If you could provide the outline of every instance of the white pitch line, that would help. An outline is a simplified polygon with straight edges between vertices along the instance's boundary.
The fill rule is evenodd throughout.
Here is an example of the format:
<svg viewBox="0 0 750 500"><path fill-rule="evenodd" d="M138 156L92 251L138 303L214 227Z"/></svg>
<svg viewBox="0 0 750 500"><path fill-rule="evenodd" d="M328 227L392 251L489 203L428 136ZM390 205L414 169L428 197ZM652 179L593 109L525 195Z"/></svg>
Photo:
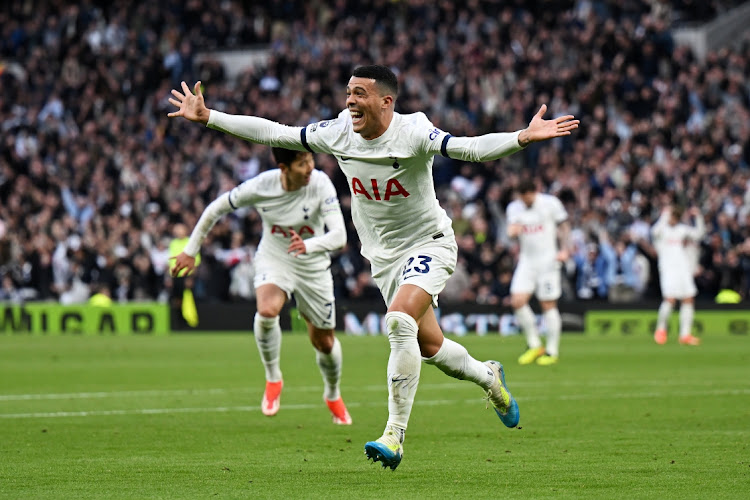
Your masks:
<svg viewBox="0 0 750 500"><path fill-rule="evenodd" d="M214 407L158 408L119 410L105 410L58 412L44 412L9 414L0 414L0 419L41 418L82 417L99 416L144 415L177 414L182 413L217 413L240 412L254 412L259 410L260 406L232 406L230 407ZM317 404L293 404L291 405L284 405L284 410L308 410L321 407ZM364 405L359 403L346 404L349 407L358 407ZM365 404L375 406L375 402Z"/></svg>
<svg viewBox="0 0 750 500"><path fill-rule="evenodd" d="M253 392L260 389L256 387L241 387L237 388L182 389L166 390L110 391L66 393L0 394L0 401L63 400L116 398L139 397L158 397L204 395L224 395L233 393ZM631 382L615 380L609 381L604 380L585 384L566 382L555 382L555 387L575 387L579 388L594 387L607 387L630 386ZM711 382L696 383L692 382L662 381L646 381L638 386L670 387L693 386L699 385L710 386L715 385ZM428 389L451 389L468 387L470 383L463 381L448 383L421 383L419 388ZM322 386L293 386L284 388L285 392L313 392L322 390ZM527 382L521 381L509 384L512 388L523 387L547 387L549 382ZM356 389L362 391L386 391L388 386L384 383L362 386ZM345 384L342 389L348 389Z"/></svg>
<svg viewBox="0 0 750 500"><path fill-rule="evenodd" d="M193 390L189 389L169 390L118 391L98 392L64 393L49 393L5 395L0 395L0 401L48 400L90 399L107 398L137 397L150 396L158 397L169 396L196 395L222 395L236 391L243 391L247 389L199 389Z"/></svg>
<svg viewBox="0 0 750 500"><path fill-rule="evenodd" d="M258 411L259 406L237 406L225 407L216 407L157 408L139 409L113 410L100 410L69 412L40 412L28 413L0 414L0 419L47 418L79 417L131 415L158 415L162 414L252 412ZM621 393L566 395L562 395L554 397L524 397L521 402L536 401L596 400L601 399L650 399L668 397L684 397L730 395L750 395L750 389L725 389L723 390L687 391L677 393L673 392ZM466 399L417 400L414 404L418 406L433 406L453 404L475 404L481 402L480 398ZM293 404L284 406L284 410L307 410L319 408L320 404ZM362 403L356 402L347 403L348 407L353 408L365 406L383 406L383 401Z"/></svg>

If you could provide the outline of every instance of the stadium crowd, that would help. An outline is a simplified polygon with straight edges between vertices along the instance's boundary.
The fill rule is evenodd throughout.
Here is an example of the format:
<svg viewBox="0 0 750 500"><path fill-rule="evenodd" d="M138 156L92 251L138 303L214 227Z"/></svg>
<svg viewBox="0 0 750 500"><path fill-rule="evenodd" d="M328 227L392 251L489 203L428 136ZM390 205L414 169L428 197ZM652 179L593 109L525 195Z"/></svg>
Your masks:
<svg viewBox="0 0 750 500"><path fill-rule="evenodd" d="M582 126L572 137L535 145L512 157L480 165L435 158L434 175L441 203L453 220L459 244L459 264L445 291L443 300L506 304L518 246L505 236L505 208L520 177L533 174L541 190L559 196L570 216L575 254L565 268L564 299L621 300L659 296L655 256L649 237L650 226L669 202L699 206L708 229L699 249L696 276L700 298L712 298L723 288L750 298L750 36L699 61L689 48L675 45L670 30L675 23L708 19L738 2L668 2L659 0L512 2L470 0L464 3L378 0L337 2L278 0L249 4L237 1L65 2L28 0L2 4L0 18L0 301L58 300L64 303L85 302L94 291L104 290L116 300L166 300L169 294L168 245L177 224L192 228L208 201L272 165L268 149L167 118L169 89L201 79L209 107L299 125L334 117L343 106L345 83L356 64L382 63L398 71L401 88L397 112L424 112L437 126L457 136L522 129L542 102L549 105L548 117L574 113ZM196 278L197 301L251 300L254 251L261 232L259 216L252 210L240 210L220 221L206 240ZM316 164L334 180L348 224L349 243L333 262L337 298L378 298L349 217L349 189L332 156L316 155ZM230 80L212 50L267 46L268 63L245 70Z"/></svg>

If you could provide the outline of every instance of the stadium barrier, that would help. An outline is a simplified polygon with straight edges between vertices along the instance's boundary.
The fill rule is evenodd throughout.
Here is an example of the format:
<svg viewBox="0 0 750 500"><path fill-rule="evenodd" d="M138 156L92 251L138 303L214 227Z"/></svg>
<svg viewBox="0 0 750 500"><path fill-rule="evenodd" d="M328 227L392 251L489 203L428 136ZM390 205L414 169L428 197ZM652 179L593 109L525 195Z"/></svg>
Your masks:
<svg viewBox="0 0 750 500"><path fill-rule="evenodd" d="M587 334L596 335L614 335L627 336L653 333L656 326L656 315L654 310L649 311L637 310L627 311L621 310L617 311L595 310L586 313L584 330ZM719 334L746 335L750 334L750 310L707 310L696 310L693 327L693 334L697 336ZM668 326L668 331L674 333L678 332L678 314L672 314Z"/></svg>
<svg viewBox="0 0 750 500"><path fill-rule="evenodd" d="M252 332L255 303L210 303L197 305L199 321L197 327L190 327L177 311L162 303L129 303L106 306L76 305L65 306L54 303L0 304L0 335L30 334L35 335L161 335L197 332ZM566 302L560 304L564 332L568 334L581 334L601 336L633 336L650 335L654 332L658 302L642 302L631 304L620 304L581 302ZM511 310L506 307L470 304L443 304L435 311L444 332L461 336L470 334L507 336L519 334L519 329ZM750 335L750 311L745 304L723 305L711 303L697 303L694 330L695 335ZM337 306L337 327L350 335L381 335L384 331L385 306L379 304L338 301ZM306 325L295 307L286 305L280 316L282 331L306 333ZM673 313L669 325L670 332L677 332L678 314ZM538 326L543 333L546 329L542 316L537 314Z"/></svg>
<svg viewBox="0 0 750 500"><path fill-rule="evenodd" d="M614 304L606 302L579 302L560 302L559 307L565 333L605 336L653 335L657 313L660 301L644 301L627 304ZM436 310L436 315L443 330L459 336L474 333L481 335L516 335L521 332L510 308L484 305L460 304L445 304ZM718 305L712 302L697 302L694 323L694 333L699 336L721 334L750 335L750 311L745 304ZM338 304L337 325L349 334L360 335L376 335L384 332L384 318L385 308L374 310L370 304ZM533 304L538 327L542 335L547 328L537 306ZM669 332L678 332L678 314L676 310L671 316L668 326Z"/></svg>
<svg viewBox="0 0 750 500"><path fill-rule="evenodd" d="M135 334L158 335L166 335L170 333L169 307L164 304L156 303L136 303L116 304L105 306L93 306L88 304L74 305L61 305L56 303L40 302L20 305L0 304L0 335L16 334L53 335L71 334L76 335L131 335Z"/></svg>

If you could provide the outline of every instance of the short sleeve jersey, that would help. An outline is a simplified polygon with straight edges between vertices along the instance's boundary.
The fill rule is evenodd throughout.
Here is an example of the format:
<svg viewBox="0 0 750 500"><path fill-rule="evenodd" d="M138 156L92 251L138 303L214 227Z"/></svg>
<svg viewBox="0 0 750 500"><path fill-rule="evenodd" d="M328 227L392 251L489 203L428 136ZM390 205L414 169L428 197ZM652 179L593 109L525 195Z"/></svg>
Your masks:
<svg viewBox="0 0 750 500"><path fill-rule="evenodd" d="M295 191L287 191L282 188L280 171L276 168L262 173L232 189L228 194L227 201L234 210L243 206L254 206L262 219L263 231L256 258L271 259L282 264L311 270L326 269L330 266L330 258L327 252L315 252L294 257L287 252L291 239L291 230L295 231L304 239L322 235L325 231L324 216L333 211L340 211L339 203L334 186L326 174L318 170L313 170L309 184Z"/></svg>
<svg viewBox="0 0 750 500"><path fill-rule="evenodd" d="M520 250L519 259L540 263L554 261L558 250L557 239L557 225L561 223L567 219L567 213L561 201L554 196L543 193L537 193L531 207L527 207L523 201L515 200L509 204L506 212L509 224L520 224L523 228L519 236Z"/></svg>
<svg viewBox="0 0 750 500"><path fill-rule="evenodd" d="M353 130L351 116L348 110L343 110L336 119L311 124L301 130L302 143L309 151L329 153L335 156L342 171L347 178L351 193L352 217L362 245L362 254L372 262L388 263L413 247L444 236L452 237L451 221L437 200L432 175L433 160L436 154L447 155L445 148L450 135L434 126L423 113L403 115L395 112L392 122L384 134L374 140L366 140Z"/></svg>

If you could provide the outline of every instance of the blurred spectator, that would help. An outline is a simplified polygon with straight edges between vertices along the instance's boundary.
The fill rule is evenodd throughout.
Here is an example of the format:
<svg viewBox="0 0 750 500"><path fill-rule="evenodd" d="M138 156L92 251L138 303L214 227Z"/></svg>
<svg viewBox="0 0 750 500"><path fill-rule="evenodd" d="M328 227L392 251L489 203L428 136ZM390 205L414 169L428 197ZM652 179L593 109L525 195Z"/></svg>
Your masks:
<svg viewBox="0 0 750 500"><path fill-rule="evenodd" d="M632 302L638 300L646 288L648 278L650 271L650 266L645 256L639 253L637 246L629 240L629 236L626 232L615 244L614 250L613 265L608 268L607 280L609 284L609 290L608 297L611 302Z"/></svg>
<svg viewBox="0 0 750 500"><path fill-rule="evenodd" d="M232 299L238 301L251 301L255 299L255 289L254 285L255 269L250 249L244 249L244 252L240 255L240 259L232 269L231 274L231 281L229 289L229 294Z"/></svg>
<svg viewBox="0 0 750 500"><path fill-rule="evenodd" d="M22 296L20 292L17 288L10 275L5 274L2 278L0 289L0 300L13 303L22 303Z"/></svg>
<svg viewBox="0 0 750 500"><path fill-rule="evenodd" d="M608 299L609 283L607 279L609 260L606 256L607 250L602 253L600 244L592 243L588 243L584 253L575 256L576 268L576 294L577 298L586 300L595 299Z"/></svg>
<svg viewBox="0 0 750 500"><path fill-rule="evenodd" d="M358 273L355 280L351 284L349 291L349 298L355 300L360 300L368 302L377 301L383 301L379 290L369 272L363 270Z"/></svg>

